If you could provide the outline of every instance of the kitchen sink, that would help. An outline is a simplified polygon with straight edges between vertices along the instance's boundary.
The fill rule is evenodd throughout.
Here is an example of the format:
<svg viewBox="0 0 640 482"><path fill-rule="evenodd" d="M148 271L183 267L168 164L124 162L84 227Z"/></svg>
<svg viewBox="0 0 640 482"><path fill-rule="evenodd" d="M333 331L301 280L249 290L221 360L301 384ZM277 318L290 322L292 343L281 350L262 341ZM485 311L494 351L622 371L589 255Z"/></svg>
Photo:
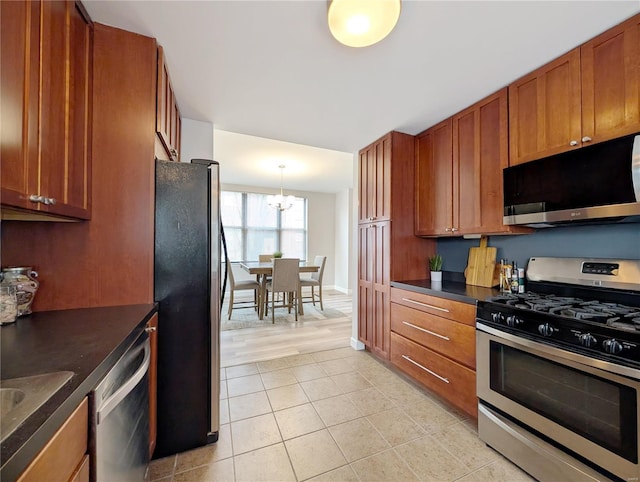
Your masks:
<svg viewBox="0 0 640 482"><path fill-rule="evenodd" d="M73 376L73 372L67 371L59 371L33 376L1 380L0 385L0 442L4 441L11 434L31 415L36 411Z"/></svg>

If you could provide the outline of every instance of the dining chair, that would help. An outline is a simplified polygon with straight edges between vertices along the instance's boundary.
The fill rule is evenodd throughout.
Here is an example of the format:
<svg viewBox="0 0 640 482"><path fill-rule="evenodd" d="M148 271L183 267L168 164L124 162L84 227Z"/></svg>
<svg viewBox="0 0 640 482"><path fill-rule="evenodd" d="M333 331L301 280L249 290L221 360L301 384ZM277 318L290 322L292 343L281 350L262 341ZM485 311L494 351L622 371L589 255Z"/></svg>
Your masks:
<svg viewBox="0 0 640 482"><path fill-rule="evenodd" d="M301 296L302 303L307 303L312 302L315 307L317 297L320 303L320 309L323 310L322 286L323 280L323 276L326 260L326 256L320 256L315 256L313 264L319 267L318 271L311 273L311 278L300 278L300 284L301 290L305 287L311 287L311 292L310 296ZM313 288L318 287L318 291L316 294ZM310 301L303 301L306 299Z"/></svg>
<svg viewBox="0 0 640 482"><path fill-rule="evenodd" d="M299 258L277 258L273 260L273 270L272 279L266 283L265 307L268 309L269 301L269 293L271 293L271 303L272 323L275 323L275 308L287 307L290 314L292 306L295 310L295 320L298 321L299 301L300 294L299 271ZM275 293L282 293L282 304L276 304Z"/></svg>
<svg viewBox="0 0 640 482"><path fill-rule="evenodd" d="M260 299L259 295L260 291L260 285L257 281L251 280L246 280L236 281L233 274L233 270L231 265L229 265L229 283L230 281L229 289L230 295L228 313L228 319L231 319L232 313L234 306L238 308L252 308L256 309L259 307ZM242 301L234 302L234 295L235 291L244 291L248 290L254 290L254 301Z"/></svg>

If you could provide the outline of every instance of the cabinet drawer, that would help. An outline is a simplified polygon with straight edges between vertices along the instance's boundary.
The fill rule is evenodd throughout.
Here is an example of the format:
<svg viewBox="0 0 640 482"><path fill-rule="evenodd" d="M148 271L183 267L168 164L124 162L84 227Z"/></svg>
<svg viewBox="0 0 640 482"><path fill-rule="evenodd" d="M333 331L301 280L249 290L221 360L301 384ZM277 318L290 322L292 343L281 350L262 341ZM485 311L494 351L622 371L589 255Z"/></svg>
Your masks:
<svg viewBox="0 0 640 482"><path fill-rule="evenodd" d="M69 480L79 466L87 451L88 429L88 402L86 397L79 406L70 416L18 479L19 482L51 480Z"/></svg>
<svg viewBox="0 0 640 482"><path fill-rule="evenodd" d="M455 406L477 419L476 372L448 359L401 336L391 332L391 362L400 369L425 386L438 394Z"/></svg>
<svg viewBox="0 0 640 482"><path fill-rule="evenodd" d="M468 325L475 326L475 317L476 309L475 305L460 302L396 288L391 288L391 301L395 303L401 304L421 311L457 321Z"/></svg>
<svg viewBox="0 0 640 482"><path fill-rule="evenodd" d="M440 353L475 370L475 327L436 316L396 303L391 303L391 330L411 340Z"/></svg>

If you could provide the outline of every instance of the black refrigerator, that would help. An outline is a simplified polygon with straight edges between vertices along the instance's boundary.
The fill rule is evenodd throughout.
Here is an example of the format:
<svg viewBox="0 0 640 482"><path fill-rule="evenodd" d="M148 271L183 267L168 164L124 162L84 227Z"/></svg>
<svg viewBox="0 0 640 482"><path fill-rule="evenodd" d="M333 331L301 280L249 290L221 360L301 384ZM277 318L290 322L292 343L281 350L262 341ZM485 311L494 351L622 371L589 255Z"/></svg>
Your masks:
<svg viewBox="0 0 640 482"><path fill-rule="evenodd" d="M188 163L156 160L155 201L155 227L154 298L159 304L158 332L157 387L157 439L154 458L163 457L217 441L219 427L220 358L219 350L221 258L221 233L219 195L219 165L215 161L195 159Z"/></svg>

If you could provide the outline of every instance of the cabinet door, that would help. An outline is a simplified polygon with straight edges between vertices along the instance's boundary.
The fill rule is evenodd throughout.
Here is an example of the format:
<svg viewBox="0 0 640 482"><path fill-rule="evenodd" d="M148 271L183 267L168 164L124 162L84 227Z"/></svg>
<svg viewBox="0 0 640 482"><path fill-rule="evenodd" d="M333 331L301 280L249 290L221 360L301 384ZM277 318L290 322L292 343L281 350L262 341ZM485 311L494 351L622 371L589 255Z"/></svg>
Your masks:
<svg viewBox="0 0 640 482"><path fill-rule="evenodd" d="M150 344L149 386L149 457L151 458L155 449L157 433L157 358L158 336L158 315L156 312L147 324L146 329L149 334Z"/></svg>
<svg viewBox="0 0 640 482"><path fill-rule="evenodd" d="M566 151L581 146L580 51L579 47L509 85L509 112L510 164L514 165Z"/></svg>
<svg viewBox="0 0 640 482"><path fill-rule="evenodd" d="M373 340L373 292L374 252L375 247L374 228L369 224L364 225L360 225L358 230L359 234L358 286L358 339L370 348Z"/></svg>
<svg viewBox="0 0 640 482"><path fill-rule="evenodd" d="M507 89L505 88L477 103L453 117L454 144L454 167L459 173L458 197L459 201L459 234L519 233L530 232L528 228L505 226L503 222L503 184L502 171L508 164Z"/></svg>
<svg viewBox="0 0 640 482"><path fill-rule="evenodd" d="M359 222L369 222L390 219L391 203L390 191L391 181L391 150L392 138L390 134L362 150L359 155L359 174L360 188L359 199L360 203L359 212Z"/></svg>
<svg viewBox="0 0 640 482"><path fill-rule="evenodd" d="M48 213L84 219L90 218L90 157L91 33L88 21L74 1L48 1L44 2L3 2L2 7L2 115L13 122L3 122L2 143L3 172L2 185L2 204ZM8 19L18 19L7 24Z"/></svg>
<svg viewBox="0 0 640 482"><path fill-rule="evenodd" d="M390 259L391 255L390 242L390 221L374 223L372 227L373 233L370 238L373 243L371 250L374 254L373 287L373 328L372 351L383 358L388 359L390 350Z"/></svg>
<svg viewBox="0 0 640 482"><path fill-rule="evenodd" d="M156 130L159 137L170 160L179 161L179 155L181 128L181 123L180 114L177 101L171 83L169 74L162 47L158 47L157 103L156 124Z"/></svg>
<svg viewBox="0 0 640 482"><path fill-rule="evenodd" d="M0 157L2 161L1 184L1 199L3 204L21 208L38 208L37 203L29 202L29 195L38 193L38 166L37 145L38 139L39 41L40 5L36 2L2 1L0 5L0 73L1 79L0 100L0 113L2 121L0 132Z"/></svg>
<svg viewBox="0 0 640 482"><path fill-rule="evenodd" d="M454 220L453 203L453 191L454 181L452 147L452 127L451 118L427 130L417 138L417 146L415 170L415 190L416 194L414 231L417 236L450 235L457 219Z"/></svg>
<svg viewBox="0 0 640 482"><path fill-rule="evenodd" d="M582 96L582 142L599 142L640 131L640 15L637 15L584 44L581 48Z"/></svg>
<svg viewBox="0 0 640 482"><path fill-rule="evenodd" d="M55 199L55 204L43 204L40 209L50 213L86 219L90 218L90 134L91 112L90 108L91 82L91 32L89 23L74 1L42 3L42 73L41 123L40 166L40 195Z"/></svg>

